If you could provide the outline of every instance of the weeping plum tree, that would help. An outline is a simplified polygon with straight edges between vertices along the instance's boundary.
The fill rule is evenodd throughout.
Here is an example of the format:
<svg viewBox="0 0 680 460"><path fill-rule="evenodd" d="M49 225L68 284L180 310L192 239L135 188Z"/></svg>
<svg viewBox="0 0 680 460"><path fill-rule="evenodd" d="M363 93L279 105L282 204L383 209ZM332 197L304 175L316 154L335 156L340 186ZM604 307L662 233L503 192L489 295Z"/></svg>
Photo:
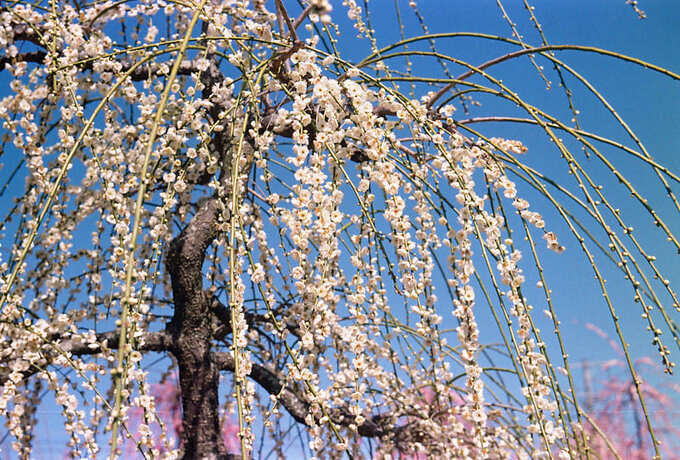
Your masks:
<svg viewBox="0 0 680 460"><path fill-rule="evenodd" d="M680 178L657 160L594 85L563 60L563 53L579 53L646 69L651 78L678 80L679 75L644 61L594 47L550 44L531 6L522 11L537 40L526 41L500 1L496 13L507 21L508 37L457 31L430 35L416 2L373 5L394 19L401 38L386 47L363 2L318 0L58 1L0 1L0 70L4 87L0 107L4 168L0 316L0 409L19 458L30 458L39 424L63 425L39 418L41 402L53 400L60 410L71 457L117 457L131 438L140 458L214 459L312 455L319 458L594 458L594 438L606 439L606 431L583 427L594 420L579 402L561 324L574 310L554 302L550 283L567 239L570 252L581 256L598 293L597 307L609 313L632 383L650 456L663 453L619 319L619 306L603 274L615 273L631 309L638 307L648 344L668 373L679 342L675 318L680 307L673 285L648 247L649 239L667 238L666 255L680 248L672 228L680 210L674 191ZM523 63L525 73L549 81L572 113L568 122L533 104L502 78L506 63ZM158 360L178 376L182 428L165 424L148 367ZM589 95L620 127L626 138L613 140L582 128L572 87ZM505 126L531 126L553 145L540 154L550 159L537 167L523 143L507 136ZM500 50L490 61L469 62L442 48L472 41ZM653 233L640 235L630 225L631 214L655 223ZM616 163L631 164L649 179L642 189ZM237 426L238 447L227 451L223 423ZM490 112L478 103L491 97L509 110ZM614 454L617 446L597 439L598 450Z"/></svg>

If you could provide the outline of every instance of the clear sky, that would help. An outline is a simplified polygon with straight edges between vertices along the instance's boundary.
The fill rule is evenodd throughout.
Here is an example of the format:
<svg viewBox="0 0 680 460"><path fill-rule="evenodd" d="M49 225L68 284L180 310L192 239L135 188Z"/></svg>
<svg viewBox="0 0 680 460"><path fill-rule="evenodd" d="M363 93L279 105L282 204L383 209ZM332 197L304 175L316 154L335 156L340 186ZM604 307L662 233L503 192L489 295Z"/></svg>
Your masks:
<svg viewBox="0 0 680 460"><path fill-rule="evenodd" d="M535 12L550 44L575 44L599 47L636 57L680 74L680 2L668 0L641 1L639 6L648 14L642 21L624 0L563 0L550 2L535 2ZM590 80L634 130L653 156L677 174L680 170L680 82L608 57L564 50L556 55ZM548 226L560 234L567 250L562 256L552 255L545 259L556 305L560 313L572 362L577 363L585 359L598 364L616 356L603 340L584 326L587 322L593 323L613 336L610 318L588 265L574 240L568 238L566 227L551 217L548 204L539 200L535 206L544 212ZM431 33L465 31L510 36L509 28L493 0L419 0L418 7ZM571 118L563 93L548 63L541 60L553 85L550 91L525 57L515 63L502 64L492 72L531 103L539 106L567 121ZM655 352L640 320L639 307L631 301L631 289L611 267L602 266L635 356L653 356ZM555 164L554 179L570 180L556 150L537 130L523 126L487 124L478 128L486 134L521 139L528 146L527 161L543 168ZM572 78L567 83L573 91L582 127L634 147L610 114ZM649 234L651 253L657 256L669 279L677 287L680 283L680 262L672 247L653 227L639 205L622 205L627 217L640 232L641 240ZM661 211L672 230L680 235L680 219L664 199L663 189L648 170L638 172L639 163L628 162L620 151L608 148L607 153ZM442 52L474 64L480 64L514 48L479 39L455 38L439 40L437 47ZM399 39L393 0L373 0L368 3L380 47ZM529 22L521 0L504 2L505 8L529 44L540 45L540 40ZM507 103L489 97L481 100L482 106L474 109L473 115L518 115ZM348 34L349 44L341 44L342 53L358 60L369 53L367 41L354 41ZM419 25L405 1L399 1L408 37L419 34ZM610 196L627 202L629 196L614 181L604 180ZM441 67L431 62L419 61L421 75L441 76ZM344 24L344 8L339 0L334 2L334 18ZM0 98L8 94L8 73L0 73ZM0 171L0 182L4 183L12 169L7 167ZM43 451L47 458L61 458L61 452ZM38 432L38 436L50 437L44 425ZM449 66L455 77L461 69ZM2 447L0 458L4 458L7 442ZM674 348L667 333L666 344ZM525 189L524 197L531 198L530 192ZM545 322L544 332L551 330Z"/></svg>

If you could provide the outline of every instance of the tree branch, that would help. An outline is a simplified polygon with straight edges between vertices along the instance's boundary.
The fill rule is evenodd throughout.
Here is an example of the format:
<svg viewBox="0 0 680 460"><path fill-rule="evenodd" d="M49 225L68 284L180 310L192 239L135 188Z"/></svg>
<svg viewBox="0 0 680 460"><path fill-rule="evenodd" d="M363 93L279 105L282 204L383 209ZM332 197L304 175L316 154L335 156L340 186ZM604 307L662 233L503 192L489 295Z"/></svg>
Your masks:
<svg viewBox="0 0 680 460"><path fill-rule="evenodd" d="M19 62L43 64L48 55L46 51L32 51L30 52L21 53L14 56L0 56L0 71L4 70L9 66L13 65ZM128 77L133 81L143 81L164 76L163 70L165 67L157 63L149 63L138 68ZM189 75L200 72L197 63L193 60L186 60L181 63L178 71L178 75ZM82 71L92 70L95 59L91 59L84 62L79 63L78 66ZM129 62L122 62L123 66L121 67L120 74L124 74L132 67L133 63ZM214 72L217 71L211 65L205 72Z"/></svg>
<svg viewBox="0 0 680 460"><path fill-rule="evenodd" d="M289 17L285 8L281 0L276 0L277 19L281 24L281 16L286 24L288 28L289 32L289 37L291 37L294 42L297 42L298 40L295 28ZM282 35L284 30L281 30Z"/></svg>
<svg viewBox="0 0 680 460"><path fill-rule="evenodd" d="M98 354L102 352L102 343L106 348L113 349L117 349L119 341L119 334L116 330L98 334L96 343L85 343L81 340L68 339L62 342L58 345L63 351L77 356ZM143 334L134 340L139 344L134 348L139 351L167 351L171 349L172 343L171 336L165 331L143 333Z"/></svg>
<svg viewBox="0 0 680 460"><path fill-rule="evenodd" d="M293 418L297 422L308 426L307 417L310 412L310 405L305 398L289 387L284 387L280 380L274 373L263 366L253 362L249 377L271 395L276 395L279 402ZM376 415L360 424L356 424L356 418L347 409L337 408L330 411L329 415L333 423L343 426L356 425L358 434L364 437L383 437L391 435L398 437L404 431L401 426L392 425L391 421L393 417L389 415ZM226 352L215 353L216 363L221 370L233 372L235 369L233 356Z"/></svg>
<svg viewBox="0 0 680 460"><path fill-rule="evenodd" d="M84 342L81 337L73 338L63 339L58 336L51 336L46 339L45 351L49 353L44 356L46 360L45 367L51 364L51 361L62 354L78 356L95 355L103 352L103 348L113 349L117 349L119 341L119 333L116 331L111 331L96 334L96 342ZM143 334L137 338L138 345L135 350L142 351L166 351L171 349L172 344L172 340L169 334L164 331L157 332L148 332ZM4 385L9 377L8 361L0 363L0 386ZM22 381L26 380L41 370L40 368L33 367L22 372Z"/></svg>
<svg viewBox="0 0 680 460"><path fill-rule="evenodd" d="M212 296L210 303L210 307L213 312L220 322L220 326L215 334L215 339L220 339L232 332L231 319L231 312L229 307L225 305L215 296ZM250 326L267 323L272 324L273 320L267 315L257 314L248 312L244 312L246 323ZM286 324L285 326L288 331L297 337L300 337L300 331L298 326L293 324Z"/></svg>
<svg viewBox="0 0 680 460"><path fill-rule="evenodd" d="M34 51L32 52L22 53L17 55L13 57L5 56L0 56L0 70L5 70L9 66L14 65L19 62L43 63L47 55L47 53L43 51Z"/></svg>

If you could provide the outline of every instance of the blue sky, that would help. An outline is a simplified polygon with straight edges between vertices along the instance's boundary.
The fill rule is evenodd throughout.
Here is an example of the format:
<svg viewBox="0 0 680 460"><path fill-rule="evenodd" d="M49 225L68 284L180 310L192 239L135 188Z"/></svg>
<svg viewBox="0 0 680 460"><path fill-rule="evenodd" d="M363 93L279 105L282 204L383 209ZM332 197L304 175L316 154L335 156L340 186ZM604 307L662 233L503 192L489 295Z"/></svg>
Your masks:
<svg viewBox="0 0 680 460"><path fill-rule="evenodd" d="M640 7L646 11L647 19L641 21L624 0L571 0L556 2L536 2L535 12L551 44L576 44L600 47L640 58L680 74L680 4L672 1L640 2ZM591 81L635 131L654 157L675 172L680 170L680 82L607 57L570 51L557 54ZM611 334L611 322L589 268L573 239L569 240L565 226L549 218L549 206L539 199L535 206L545 212L546 222L561 235L567 250L563 255L547 255L546 268L552 271L550 278L554 299L561 314L572 363L587 359L595 364L616 356L607 344L592 332L584 328L585 322L591 322ZM418 8L431 32L472 31L509 36L508 26L492 0L421 0ZM546 109L566 120L570 118L565 99L548 64L543 62L554 87L549 91L525 58L514 63L501 64L492 72L531 103ZM555 164L554 178L568 180L564 164L559 162L556 151L537 130L523 126L489 124L478 128L489 135L521 139L528 146L527 161L545 168ZM651 336L644 331L639 315L639 307L631 302L630 289L619 274L607 267L603 267L635 355L653 355L655 351L650 344ZM634 147L610 115L572 79L569 84L573 91L583 129L607 136ZM680 265L672 247L653 228L640 206L622 205L626 216L649 242L672 284L680 281ZM626 160L621 152L609 149L608 154L661 211L673 231L680 233L680 218L663 198L663 191L648 170L639 170L639 164ZM514 48L479 39L456 38L442 40L437 44L440 51L473 64L478 64ZM379 45L386 45L399 39L392 0L371 0L372 22L377 31ZM503 4L529 44L540 44L535 31L529 23L521 0ZM516 114L508 104L486 97L474 114ZM419 35L418 24L410 12L407 1L399 3L409 35ZM344 50L357 61L368 53L367 42L351 40ZM605 180L610 195L625 203L629 196L613 181ZM424 62L418 70L422 75L441 76L441 68L435 64ZM334 18L343 23L344 7L336 0ZM7 73L0 75L0 97L7 93ZM0 170L0 179L3 183L11 168ZM50 437L44 426L37 433ZM450 65L453 75L461 72ZM60 458L60 451L55 456L42 458Z"/></svg>

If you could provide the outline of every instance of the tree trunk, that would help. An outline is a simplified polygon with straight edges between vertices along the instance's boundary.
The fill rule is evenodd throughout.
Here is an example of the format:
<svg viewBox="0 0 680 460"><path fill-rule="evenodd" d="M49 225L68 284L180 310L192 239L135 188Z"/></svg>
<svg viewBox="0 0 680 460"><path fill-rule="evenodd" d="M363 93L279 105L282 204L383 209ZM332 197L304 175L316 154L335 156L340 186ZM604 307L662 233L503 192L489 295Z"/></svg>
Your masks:
<svg viewBox="0 0 680 460"><path fill-rule="evenodd" d="M183 413L183 424L184 460L215 460L227 458L226 449L222 440L219 418L219 403L218 396L219 372L214 362L210 346L201 333L193 333L183 334L177 339L175 353L179 366L179 375Z"/></svg>
<svg viewBox="0 0 680 460"><path fill-rule="evenodd" d="M183 415L183 434L184 460L221 460L234 457L228 456L221 436L218 398L219 374L211 348L213 340L209 299L203 290L202 267L206 250L217 235L217 225L218 207L215 198L199 202L197 213L188 225L171 243L168 251L166 264L172 280L174 315L167 328L173 339L173 353L178 363Z"/></svg>

